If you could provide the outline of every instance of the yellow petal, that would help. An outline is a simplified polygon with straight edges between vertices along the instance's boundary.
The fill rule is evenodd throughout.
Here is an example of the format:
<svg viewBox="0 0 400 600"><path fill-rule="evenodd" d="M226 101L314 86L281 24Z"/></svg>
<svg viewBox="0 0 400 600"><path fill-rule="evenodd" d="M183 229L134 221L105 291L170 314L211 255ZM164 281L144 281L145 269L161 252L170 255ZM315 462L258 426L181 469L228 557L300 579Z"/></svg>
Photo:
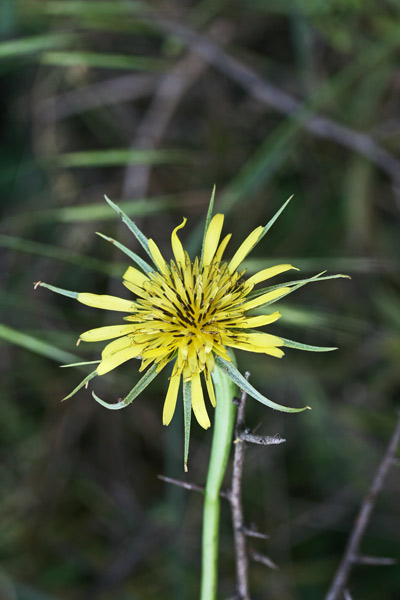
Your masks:
<svg viewBox="0 0 400 600"><path fill-rule="evenodd" d="M264 326L272 323L279 319L281 315L279 311L277 311L269 315L263 315L252 317L248 317L243 321L237 324L234 324L230 327L237 328L252 328Z"/></svg>
<svg viewBox="0 0 400 600"><path fill-rule="evenodd" d="M152 239L148 239L149 250L153 258L155 263L159 269L161 273L166 274L168 274L168 271L167 264L162 255L158 247Z"/></svg>
<svg viewBox="0 0 400 600"><path fill-rule="evenodd" d="M212 406L215 407L216 405L216 400L215 395L214 388L211 376L208 370L205 370L204 374L208 393Z"/></svg>
<svg viewBox="0 0 400 600"><path fill-rule="evenodd" d="M210 421L205 406L202 388L201 386L200 375L197 373L192 375L191 381L192 405L193 411L198 422L203 429L208 429L210 426Z"/></svg>
<svg viewBox="0 0 400 600"><path fill-rule="evenodd" d="M77 299L80 302L86 305L97 308L119 311L124 312L132 312L136 310L136 304L129 300L123 299L118 297L107 295L100 295L89 293L79 293Z"/></svg>
<svg viewBox="0 0 400 600"><path fill-rule="evenodd" d="M185 266L185 255L183 247L181 242L177 234L177 231L185 226L187 219L184 217L182 223L175 228L172 233L171 238L171 244L177 265L183 269Z"/></svg>
<svg viewBox="0 0 400 600"><path fill-rule="evenodd" d="M258 347L284 346L284 341L277 336L261 332L259 333L240 334L235 336L235 340L241 343L248 343Z"/></svg>
<svg viewBox="0 0 400 600"><path fill-rule="evenodd" d="M146 292L143 288L136 285L124 279L123 284L124 286L137 296L145 298L147 297L147 293Z"/></svg>
<svg viewBox="0 0 400 600"><path fill-rule="evenodd" d="M252 232L249 235L244 241L238 249L231 260L228 266L229 272L233 273L243 261L247 255L252 249L257 242L263 230L261 225Z"/></svg>
<svg viewBox="0 0 400 600"><path fill-rule="evenodd" d="M232 234L227 234L219 246L215 254L214 258L214 262L221 262L222 257L227 245L229 242L232 236Z"/></svg>
<svg viewBox="0 0 400 600"><path fill-rule="evenodd" d="M98 375L103 375L108 372L112 370L125 362L139 355L141 349L136 348L128 348L110 356L103 359L97 368Z"/></svg>
<svg viewBox="0 0 400 600"><path fill-rule="evenodd" d="M134 343L131 337L125 336L117 339L110 343L105 346L101 355L103 359L122 350L131 347L139 345Z"/></svg>
<svg viewBox="0 0 400 600"><path fill-rule="evenodd" d="M87 342L93 342L102 341L118 337L134 332L137 326L135 325L117 325L113 326L109 326L101 327L89 330L85 332L80 335L80 340Z"/></svg>
<svg viewBox="0 0 400 600"><path fill-rule="evenodd" d="M210 264L214 256L217 249L223 225L224 219L224 214L216 214L212 219L209 224L204 243L204 247L203 264L206 265Z"/></svg>
<svg viewBox="0 0 400 600"><path fill-rule="evenodd" d="M123 279L124 279L138 287L143 288L145 283L150 281L149 278L137 269L131 266L130 265L123 275Z"/></svg>
<svg viewBox="0 0 400 600"><path fill-rule="evenodd" d="M263 348L255 345L243 343L236 342L228 343L230 347L250 352L267 354L275 357L280 358L284 356L284 352L280 348L274 347L269 347Z"/></svg>
<svg viewBox="0 0 400 600"><path fill-rule="evenodd" d="M171 376L169 385L167 393L164 404L163 413L163 425L169 425L174 414L175 410L180 383L181 374L177 368L176 362Z"/></svg>
<svg viewBox="0 0 400 600"><path fill-rule="evenodd" d="M282 296L285 295L291 291L291 287L283 287L271 291L261 295L243 304L241 308L246 311L251 310L255 308Z"/></svg>
<svg viewBox="0 0 400 600"><path fill-rule="evenodd" d="M248 279L246 283L251 285L255 285L270 278L287 271L293 269L300 270L289 264L283 264L264 269L260 271Z"/></svg>

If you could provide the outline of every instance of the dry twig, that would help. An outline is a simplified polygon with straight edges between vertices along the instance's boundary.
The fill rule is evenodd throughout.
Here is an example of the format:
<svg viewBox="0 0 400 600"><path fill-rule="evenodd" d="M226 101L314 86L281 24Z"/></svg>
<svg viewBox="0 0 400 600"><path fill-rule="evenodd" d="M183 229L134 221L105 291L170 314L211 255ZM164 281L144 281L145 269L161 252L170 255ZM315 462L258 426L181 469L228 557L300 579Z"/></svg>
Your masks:
<svg viewBox="0 0 400 600"><path fill-rule="evenodd" d="M316 114L302 102L259 76L255 71L227 53L217 44L205 36L171 20L162 18L153 13L150 18L153 24L165 32L178 36L189 48L222 73L247 91L252 97L282 113L300 121L305 129L317 137L333 141L341 146L356 152L366 157L383 171L391 178L394 192L398 192L400 185L400 161L382 147L370 136L340 124L329 118Z"/></svg>
<svg viewBox="0 0 400 600"><path fill-rule="evenodd" d="M391 465L393 464L396 450L400 440L400 413L397 424L384 456L378 468L370 488L363 500L351 533L348 542L344 555L329 590L324 600L339 600L344 592L350 573L354 565L360 562L364 564L389 564L380 562L378 557L364 557L359 555L359 550L360 544L368 524L378 496L382 489L388 472ZM364 562L368 558L368 563Z"/></svg>

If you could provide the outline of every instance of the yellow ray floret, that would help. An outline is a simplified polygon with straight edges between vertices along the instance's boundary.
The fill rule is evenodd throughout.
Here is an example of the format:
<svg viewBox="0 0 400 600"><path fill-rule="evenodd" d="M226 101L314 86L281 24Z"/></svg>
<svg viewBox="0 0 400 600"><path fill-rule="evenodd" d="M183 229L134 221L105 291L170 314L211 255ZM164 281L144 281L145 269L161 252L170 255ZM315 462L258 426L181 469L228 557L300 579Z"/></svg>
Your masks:
<svg viewBox="0 0 400 600"><path fill-rule="evenodd" d="M108 310L112 310L124 312L133 312L137 306L134 302L117 297L113 296L105 295L100 295L88 293L80 293L77 298L79 302L92 307L104 309Z"/></svg>
<svg viewBox="0 0 400 600"><path fill-rule="evenodd" d="M205 266L209 265L214 257L216 251L219 243L220 237L222 230L224 219L224 215L220 214L216 214L212 219L209 226L205 239L204 244L204 251L203 262Z"/></svg>
<svg viewBox="0 0 400 600"><path fill-rule="evenodd" d="M171 237L171 244L176 263L183 269L185 266L185 253L181 242L177 234L177 231L185 226L187 220L188 219L184 218L182 223L173 230Z"/></svg>
<svg viewBox="0 0 400 600"><path fill-rule="evenodd" d="M289 264L283 264L267 268L261 271L250 277L247 281L247 285L255 285L270 278L287 271L292 269L299 270Z"/></svg>
<svg viewBox="0 0 400 600"><path fill-rule="evenodd" d="M260 226L253 231L245 240L241 245L229 263L228 268L230 273L234 273L238 267L243 261L247 255L252 249L257 242L264 228Z"/></svg>

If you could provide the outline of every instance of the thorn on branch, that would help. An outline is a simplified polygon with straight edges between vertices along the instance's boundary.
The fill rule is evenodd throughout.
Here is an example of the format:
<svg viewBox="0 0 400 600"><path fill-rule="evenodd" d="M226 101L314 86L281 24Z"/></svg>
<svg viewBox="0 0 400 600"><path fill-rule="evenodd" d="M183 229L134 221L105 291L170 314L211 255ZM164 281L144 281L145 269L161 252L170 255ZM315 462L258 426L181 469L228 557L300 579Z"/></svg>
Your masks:
<svg viewBox="0 0 400 600"><path fill-rule="evenodd" d="M279 570L279 568L270 558L265 555L262 554L255 551L251 551L250 554L251 558L256 562L258 562L274 570Z"/></svg>
<svg viewBox="0 0 400 600"><path fill-rule="evenodd" d="M204 493L204 486L202 486L188 482L168 477L161 475L157 475L158 479L159 479L167 483L193 491L198 491L196 492Z"/></svg>
<svg viewBox="0 0 400 600"><path fill-rule="evenodd" d="M247 537L251 537L261 539L269 539L270 536L261 532L258 531L251 527L251 528L244 527L243 526L242 531Z"/></svg>
<svg viewBox="0 0 400 600"><path fill-rule="evenodd" d="M191 491L195 491L204 494L205 487L197 484L176 479L161 475L157 475L157 478L165 482ZM221 490L220 495L223 498L230 500L230 492L226 490L225 491Z"/></svg>

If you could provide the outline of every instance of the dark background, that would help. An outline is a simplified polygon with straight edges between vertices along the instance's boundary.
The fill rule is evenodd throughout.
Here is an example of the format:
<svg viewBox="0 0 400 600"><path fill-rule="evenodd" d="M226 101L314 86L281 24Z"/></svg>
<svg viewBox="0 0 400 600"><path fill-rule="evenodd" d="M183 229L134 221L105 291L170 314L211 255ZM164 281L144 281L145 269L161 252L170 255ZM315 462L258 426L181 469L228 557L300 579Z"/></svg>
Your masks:
<svg viewBox="0 0 400 600"><path fill-rule="evenodd" d="M119 320L42 289L34 291L32 282L42 280L67 289L122 295L121 276L128 263L125 256L94 234L100 230L140 253L136 242L103 200L104 193L120 204L149 237L154 237L168 257L170 233L185 215L189 221L181 237L195 254L212 186L217 185L216 209L226 213L225 231L233 233L232 249L255 227L266 222L292 193L295 199L246 263L249 273L280 262L292 261L307 276L323 270L348 273L353 278L310 285L279 304L283 319L269 331L307 343L340 347L334 354L310 354L289 349L282 360L238 352L240 371L251 370L251 382L274 401L295 406L310 404L313 410L297 415L278 414L249 399L246 421L261 434L282 434L286 445L248 448L244 482L244 513L271 539L252 543L253 548L268 555L281 569L273 572L256 563L250 567L253 600L320 600L329 586L357 511L395 426L399 398L400 310L399 287L400 130L399 97L400 5L397 1L237 0L162 2L2 0L0 26L1 124L0 177L1 199L1 339L0 596L6 600L111 600L167 598L190 600L198 595L202 496L165 485L156 478L159 473L182 478L183 427L181 406L167 430L160 422L168 375L161 375L127 410L107 412L84 390L66 403L59 402L85 375L86 370L60 369L60 364L97 357L99 346L74 346L79 332ZM365 554L399 557L399 468L392 468L361 547ZM393 600L399 597L400 571L393 567L355 567L349 585L354 600ZM233 596L235 584L229 507L222 505L220 572L221 599ZM138 379L135 361L96 381L98 395L111 401L127 393ZM193 426L188 480L204 483L212 433ZM181 24L190 30L182 42Z"/></svg>

